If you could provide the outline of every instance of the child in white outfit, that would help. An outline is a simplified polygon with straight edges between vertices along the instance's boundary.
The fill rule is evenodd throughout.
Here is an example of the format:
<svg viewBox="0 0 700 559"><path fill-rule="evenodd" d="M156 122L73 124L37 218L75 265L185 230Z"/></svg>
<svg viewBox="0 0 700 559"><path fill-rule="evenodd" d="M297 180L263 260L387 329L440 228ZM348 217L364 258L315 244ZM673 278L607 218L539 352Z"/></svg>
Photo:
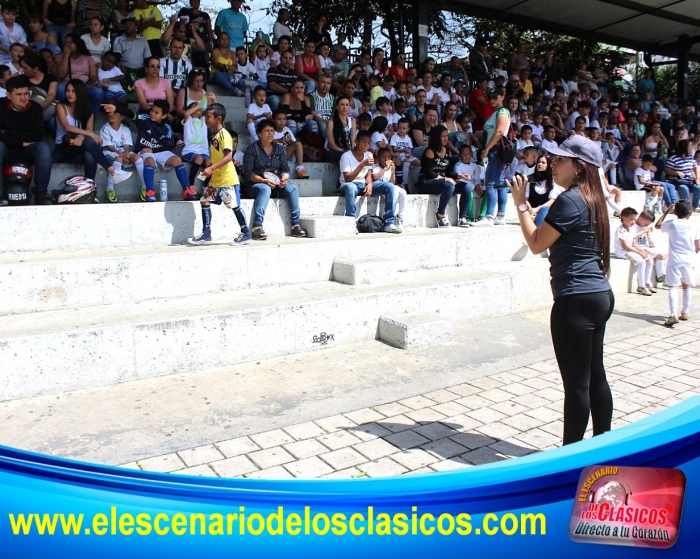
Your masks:
<svg viewBox="0 0 700 559"><path fill-rule="evenodd" d="M402 165L402 176L401 187L407 188L409 177L409 171L411 166L420 166L420 160L411 155L413 146L412 141L408 134L409 130L409 123L407 118L400 118L397 123L397 133L392 136L389 142L392 156L399 159L398 160Z"/></svg>
<svg viewBox="0 0 700 559"><path fill-rule="evenodd" d="M248 106L247 113L247 129L250 136L256 141L259 139L255 129L257 122L265 118L272 119L272 112L266 101L266 92L265 88L261 86L257 86L253 93L253 102Z"/></svg>
<svg viewBox="0 0 700 559"><path fill-rule="evenodd" d="M614 246L614 250L615 254L618 258L627 259L635 265L637 269L637 275L638 285L637 292L642 295L650 296L657 291L651 286L651 275L653 271L653 264L654 260L652 256L640 247L637 241L635 222L637 218L637 211L633 208L629 207L623 209L620 213L621 224L616 232Z"/></svg>
<svg viewBox="0 0 700 559"><path fill-rule="evenodd" d="M395 165L392 156L391 150L387 147L379 148L377 157L378 165L375 165L372 170L372 180L388 182L396 186L396 192L398 211L396 212L395 223L396 227L402 227L407 193L405 189L396 185L395 170Z"/></svg>
<svg viewBox="0 0 700 559"><path fill-rule="evenodd" d="M696 254L700 251L700 229L695 222L691 222L692 207L689 201L683 200L669 206L664 214L660 217L654 227L669 235L669 255L667 272L665 284L669 289L670 316L663 325L670 327L682 320L688 320L691 300L691 292L690 288L695 286L695 264L697 260ZM678 300L678 292L681 287L683 292L682 308L680 317L677 312ZM678 219L665 221L666 216L672 211Z"/></svg>

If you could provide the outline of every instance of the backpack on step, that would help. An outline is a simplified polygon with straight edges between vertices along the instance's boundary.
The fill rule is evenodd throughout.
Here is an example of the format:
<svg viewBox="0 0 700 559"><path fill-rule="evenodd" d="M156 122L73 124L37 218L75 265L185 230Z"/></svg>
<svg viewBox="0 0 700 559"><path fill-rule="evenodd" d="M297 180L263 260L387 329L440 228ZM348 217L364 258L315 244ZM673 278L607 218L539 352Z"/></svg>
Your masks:
<svg viewBox="0 0 700 559"><path fill-rule="evenodd" d="M381 217L374 215L369 214L365 214L358 219L356 225L359 233L371 233L382 232L385 226L384 221Z"/></svg>

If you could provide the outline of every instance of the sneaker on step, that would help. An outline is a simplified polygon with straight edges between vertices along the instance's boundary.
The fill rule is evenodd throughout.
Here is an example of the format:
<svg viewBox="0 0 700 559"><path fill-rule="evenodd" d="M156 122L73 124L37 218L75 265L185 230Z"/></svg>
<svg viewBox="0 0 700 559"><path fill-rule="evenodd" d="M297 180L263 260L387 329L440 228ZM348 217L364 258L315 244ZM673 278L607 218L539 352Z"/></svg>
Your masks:
<svg viewBox="0 0 700 559"><path fill-rule="evenodd" d="M309 179L309 175L303 168L296 171L296 178L299 179Z"/></svg>
<svg viewBox="0 0 700 559"><path fill-rule="evenodd" d="M153 190L146 190L145 193L145 201L148 202L155 202L156 200L156 192ZM144 195L142 192L142 196Z"/></svg>
<svg viewBox="0 0 700 559"><path fill-rule="evenodd" d="M653 294L657 293L657 290L651 285L647 285L646 288L649 291Z"/></svg>
<svg viewBox="0 0 700 559"><path fill-rule="evenodd" d="M466 217L461 217L460 219L459 217L458 226L461 227L466 228L471 226L471 225L467 219Z"/></svg>
<svg viewBox="0 0 700 559"><path fill-rule="evenodd" d="M197 246L200 245L206 245L211 244L212 241L210 233L203 233L193 238L188 238L188 244Z"/></svg>
<svg viewBox="0 0 700 559"><path fill-rule="evenodd" d="M637 293L641 295L647 296L651 296L652 294L651 290L650 292L646 287L638 287L637 289Z"/></svg>
<svg viewBox="0 0 700 559"><path fill-rule="evenodd" d="M679 319L683 321L686 321L690 319L690 317L689 313L685 313L685 312L680 314Z"/></svg>
<svg viewBox="0 0 700 559"><path fill-rule="evenodd" d="M662 324L667 327L671 327L679 322L678 318L674 316L671 316L667 318L667 320Z"/></svg>
<svg viewBox="0 0 700 559"><path fill-rule="evenodd" d="M263 241L267 239L267 235L261 226L252 230L251 233L252 240L261 240Z"/></svg>
<svg viewBox="0 0 700 559"><path fill-rule="evenodd" d="M197 191L195 187L193 186L188 186L183 192L183 200L188 201L196 201L197 199Z"/></svg>
<svg viewBox="0 0 700 559"><path fill-rule="evenodd" d="M446 216L439 217L437 213L436 212L435 217L438 229L439 228L450 227L450 224Z"/></svg>
<svg viewBox="0 0 700 559"><path fill-rule="evenodd" d="M385 226L383 230L385 233L389 233L398 234L402 232L402 230L394 224L393 223Z"/></svg>
<svg viewBox="0 0 700 559"><path fill-rule="evenodd" d="M34 195L34 205L51 205L54 203L51 199L47 194L43 193L38 193Z"/></svg>
<svg viewBox="0 0 700 559"><path fill-rule="evenodd" d="M504 225L506 224L506 220L504 216L502 217L497 216L497 217L494 218L493 223L495 225Z"/></svg>
<svg viewBox="0 0 700 559"><path fill-rule="evenodd" d="M250 243L252 239L252 236L250 232L245 233L241 233L236 237L232 240L231 245L236 246L240 246L245 245Z"/></svg>
<svg viewBox="0 0 700 559"><path fill-rule="evenodd" d="M400 230L403 226L403 218L401 214L397 215L396 214L394 223Z"/></svg>
<svg viewBox="0 0 700 559"><path fill-rule="evenodd" d="M120 169L116 171L112 177L112 179L115 185L125 181L131 177L133 173Z"/></svg>
<svg viewBox="0 0 700 559"><path fill-rule="evenodd" d="M490 227L494 225L494 219L492 218L486 217L486 218L479 220L472 224L472 227Z"/></svg>
<svg viewBox="0 0 700 559"><path fill-rule="evenodd" d="M115 203L119 201L118 200L116 193L114 189L106 189L105 193L106 193L107 200L111 203Z"/></svg>

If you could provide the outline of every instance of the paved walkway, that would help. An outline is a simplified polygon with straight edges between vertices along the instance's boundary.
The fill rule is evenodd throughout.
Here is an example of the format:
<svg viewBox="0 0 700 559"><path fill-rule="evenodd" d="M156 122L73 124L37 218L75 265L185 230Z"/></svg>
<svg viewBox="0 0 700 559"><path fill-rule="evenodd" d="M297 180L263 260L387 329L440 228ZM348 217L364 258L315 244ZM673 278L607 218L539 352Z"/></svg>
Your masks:
<svg viewBox="0 0 700 559"><path fill-rule="evenodd" d="M149 458L123 465L129 468L193 475L277 479L378 477L449 470L502 460L556 447L561 443L563 392L556 361L548 359L447 388L377 406ZM606 366L614 397L613 428L633 422L700 393L700 356L693 350L700 321L690 321L667 330L656 325L638 330L628 337L618 337L606 346Z"/></svg>

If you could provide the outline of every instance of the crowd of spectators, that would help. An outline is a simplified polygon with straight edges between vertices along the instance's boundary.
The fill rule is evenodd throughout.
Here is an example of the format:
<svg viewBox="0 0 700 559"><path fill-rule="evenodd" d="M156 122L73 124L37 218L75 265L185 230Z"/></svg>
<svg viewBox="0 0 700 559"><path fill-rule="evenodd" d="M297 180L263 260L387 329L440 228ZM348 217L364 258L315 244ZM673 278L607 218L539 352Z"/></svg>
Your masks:
<svg viewBox="0 0 700 559"><path fill-rule="evenodd" d="M248 134L259 142L257 127L263 121L275 124L275 142L282 144L298 178L305 178L304 161L326 161L340 165L339 192L345 195L347 215L354 215L353 196L383 194L402 207L407 192L441 195L436 220L438 226L449 226L444 210L452 194L460 195L460 226L504 224L505 181L516 172L531 177L530 201L533 219L541 220L559 191L547 171L549 163L542 148L561 143L571 135L584 135L599 143L604 154L606 197L617 212L620 188L640 188L658 194L667 206L681 197L693 200L693 207L700 212L700 120L696 106L656 89L652 71L648 69L632 94L617 86L602 54L579 64L574 72L565 72L551 52L533 56L523 44L510 53L491 53L486 41L477 40L466 61L455 56L440 66L431 58L409 65L405 52L392 53L390 61L382 48L362 52L352 61L342 33L332 34L322 13L303 33L293 34L289 10L281 9L270 35L260 31L252 35L240 0L235 0L212 21L195 0L165 22L160 9L144 0L119 0L112 11L103 0L44 0L42 13L30 16L26 33L16 20L16 5L3 4L0 28L0 88L12 83L14 90L0 91L10 102L0 113L0 165L7 154L45 165L44 149L33 145L44 140L44 134L56 135L76 149L56 149L48 160L69 161L94 158L86 167L87 178L94 178L96 163L103 163L117 183L120 171L96 156L101 146L109 158L108 147L91 127L103 105L137 103L140 115L149 115L155 102L166 108L164 121L175 138L188 133L183 123L195 103L203 110L217 99L206 88L213 83L228 94L246 98ZM26 141L8 133L13 110L37 113ZM50 170L35 173L35 203L50 203L44 180ZM500 145L511 139L516 151L512 161L503 158ZM386 223L402 222L401 207L387 209ZM473 194L485 197L480 216L471 211ZM90 110L73 111L76 95L87 100ZM652 176L645 182L639 175L642 168Z"/></svg>

